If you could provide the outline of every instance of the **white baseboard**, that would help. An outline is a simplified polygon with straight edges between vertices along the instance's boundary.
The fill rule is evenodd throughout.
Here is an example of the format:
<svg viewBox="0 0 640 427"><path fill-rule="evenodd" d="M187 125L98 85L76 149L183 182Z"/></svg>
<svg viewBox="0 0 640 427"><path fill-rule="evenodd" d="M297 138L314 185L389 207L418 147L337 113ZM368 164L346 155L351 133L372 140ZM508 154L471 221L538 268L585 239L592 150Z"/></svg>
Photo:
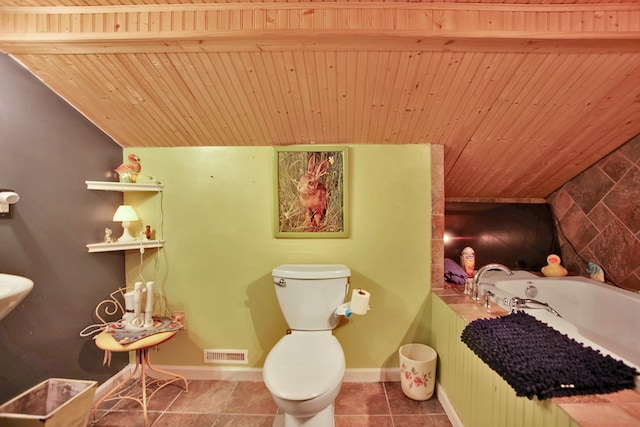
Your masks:
<svg viewBox="0 0 640 427"><path fill-rule="evenodd" d="M400 381L400 368L350 368L352 369L345 369L344 382L387 382Z"/></svg>
<svg viewBox="0 0 640 427"><path fill-rule="evenodd" d="M461 421L449 399L444 389L443 389L438 382L436 385L437 389L437 396L438 400L443 408L453 427L464 427Z"/></svg>
<svg viewBox="0 0 640 427"><path fill-rule="evenodd" d="M94 401L97 401L103 397L123 380L130 375L135 367L136 366L131 364L126 366L120 371L111 377L97 388L96 391Z"/></svg>
<svg viewBox="0 0 640 427"><path fill-rule="evenodd" d="M195 366L173 365L154 365L155 368L175 373L183 376L189 380L214 380L237 381L262 381L262 369L258 368L252 368L228 366Z"/></svg>
<svg viewBox="0 0 640 427"><path fill-rule="evenodd" d="M239 381L262 381L262 368L249 368L222 366L218 367L202 366L162 365L154 365L155 367L181 375L190 380L216 380ZM346 369L344 379L345 382L370 382L393 381L399 381L400 377L399 368L366 368L364 369Z"/></svg>

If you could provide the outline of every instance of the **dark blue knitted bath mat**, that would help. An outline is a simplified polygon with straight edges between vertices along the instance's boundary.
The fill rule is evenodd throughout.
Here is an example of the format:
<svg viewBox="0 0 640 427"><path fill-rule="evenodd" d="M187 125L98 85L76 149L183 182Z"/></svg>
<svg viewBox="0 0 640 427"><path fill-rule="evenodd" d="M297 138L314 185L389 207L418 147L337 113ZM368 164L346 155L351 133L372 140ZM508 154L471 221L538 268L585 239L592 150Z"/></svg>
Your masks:
<svg viewBox="0 0 640 427"><path fill-rule="evenodd" d="M524 312L517 312L502 317L476 320L468 324L462 333L461 340L489 366L495 371L515 390L517 395L540 399L561 396L608 393L625 389L632 389L637 371L623 363L579 343Z"/></svg>

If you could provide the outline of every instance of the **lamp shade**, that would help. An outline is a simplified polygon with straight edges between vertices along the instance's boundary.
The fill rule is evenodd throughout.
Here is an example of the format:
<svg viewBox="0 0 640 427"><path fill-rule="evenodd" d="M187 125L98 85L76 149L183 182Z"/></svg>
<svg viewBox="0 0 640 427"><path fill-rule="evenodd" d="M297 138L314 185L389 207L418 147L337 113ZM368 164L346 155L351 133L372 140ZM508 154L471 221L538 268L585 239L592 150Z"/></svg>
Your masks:
<svg viewBox="0 0 640 427"><path fill-rule="evenodd" d="M113 217L113 221L121 222L125 222L138 221L139 219L133 207L129 205L120 205L116 211Z"/></svg>

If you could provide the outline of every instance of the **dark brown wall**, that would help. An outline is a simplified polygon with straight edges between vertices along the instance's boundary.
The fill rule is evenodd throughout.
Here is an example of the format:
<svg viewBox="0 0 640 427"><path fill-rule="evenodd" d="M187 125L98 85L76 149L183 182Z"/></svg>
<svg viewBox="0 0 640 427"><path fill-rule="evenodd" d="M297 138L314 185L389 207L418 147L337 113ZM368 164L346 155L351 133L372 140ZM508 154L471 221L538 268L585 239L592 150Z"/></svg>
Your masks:
<svg viewBox="0 0 640 427"><path fill-rule="evenodd" d="M89 254L84 244L99 241L104 225L122 199L121 193L87 191L84 180L104 180L111 170L122 161L122 149L109 138L8 56L0 54L0 188L16 190L22 199L13 206L13 218L0 220L0 272L25 276L35 281L35 288L17 308L0 322L0 403L5 401L45 379L52 377L105 380L126 365L126 355L121 355L113 360L111 368L102 367L102 356L90 338L81 338L78 333L86 326L96 322L92 315L94 306L111 291L124 284L124 253Z"/></svg>
<svg viewBox="0 0 640 427"><path fill-rule="evenodd" d="M546 263L546 258L549 254L560 251L556 241L552 215L549 206L545 204L479 203L458 203L446 202L445 207L445 232L451 236L452 240L445 244L445 257L459 262L461 252L467 245L474 249L476 257L476 269L490 263L500 263L512 269L520 269L539 272Z"/></svg>
<svg viewBox="0 0 640 427"><path fill-rule="evenodd" d="M594 262L604 267L607 280L626 288L640 291L640 134L621 147L573 179L549 197L554 213L559 222L559 234L564 262L570 271L585 275L587 262Z"/></svg>

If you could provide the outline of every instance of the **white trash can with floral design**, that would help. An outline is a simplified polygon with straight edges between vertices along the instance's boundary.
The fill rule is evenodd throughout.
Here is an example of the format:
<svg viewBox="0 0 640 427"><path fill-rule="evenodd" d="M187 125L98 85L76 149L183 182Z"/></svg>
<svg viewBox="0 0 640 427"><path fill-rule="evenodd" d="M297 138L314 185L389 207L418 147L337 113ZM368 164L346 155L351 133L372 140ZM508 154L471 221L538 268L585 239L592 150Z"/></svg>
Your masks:
<svg viewBox="0 0 640 427"><path fill-rule="evenodd" d="M437 354L434 349L426 345L415 343L400 346L399 353L402 390L406 396L414 400L425 401L433 396L436 377L436 372Z"/></svg>

